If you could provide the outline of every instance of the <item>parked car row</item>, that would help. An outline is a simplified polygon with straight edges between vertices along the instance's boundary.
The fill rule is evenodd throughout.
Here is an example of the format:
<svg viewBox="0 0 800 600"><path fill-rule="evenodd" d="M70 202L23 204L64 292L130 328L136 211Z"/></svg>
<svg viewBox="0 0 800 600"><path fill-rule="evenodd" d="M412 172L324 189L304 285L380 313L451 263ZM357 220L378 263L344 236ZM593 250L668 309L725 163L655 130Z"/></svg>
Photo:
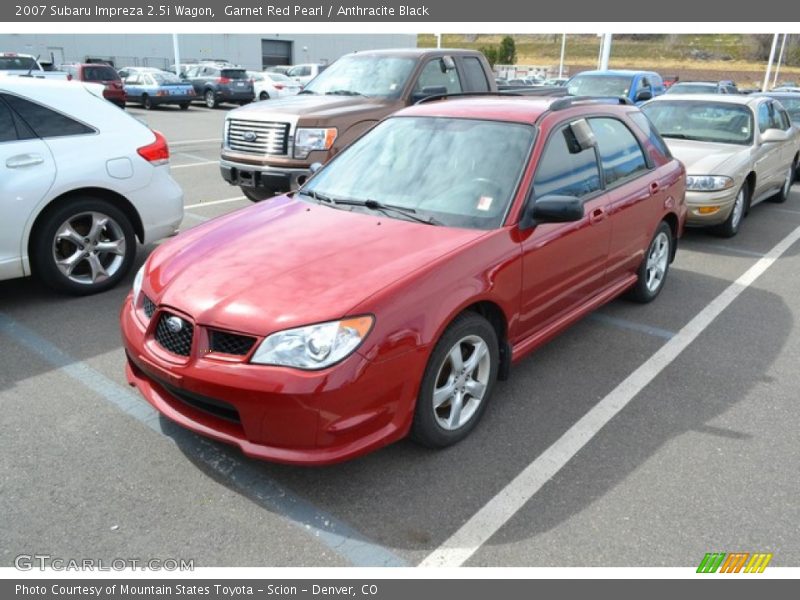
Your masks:
<svg viewBox="0 0 800 600"><path fill-rule="evenodd" d="M285 463L326 464L353 458L407 436L429 447L444 447L462 440L477 426L498 380L508 377L511 365L596 308L623 294L638 302L652 302L662 291L685 226L712 227L723 236L734 236L751 207L764 200L786 201L800 161L800 134L782 100L771 95L666 94L661 76L649 71L588 72L577 75L566 86L571 96L500 95L485 57L473 51L412 49L353 53L335 62L295 96L233 109L226 116L220 167L224 178L256 200L270 200L200 225L158 246L136 276L120 315L128 379L161 414L196 432L239 447L247 455ZM0 78L0 196L17 199L0 207L0 279L32 274L60 290L82 295L110 288L130 269L137 244L173 235L182 218L182 192L169 174L169 149L163 137L102 99L103 85ZM208 64L189 67L184 79L157 84L154 71L132 70L127 77L142 83L135 101L179 100L189 80L196 98L232 99L251 82L249 73L235 66Z"/></svg>

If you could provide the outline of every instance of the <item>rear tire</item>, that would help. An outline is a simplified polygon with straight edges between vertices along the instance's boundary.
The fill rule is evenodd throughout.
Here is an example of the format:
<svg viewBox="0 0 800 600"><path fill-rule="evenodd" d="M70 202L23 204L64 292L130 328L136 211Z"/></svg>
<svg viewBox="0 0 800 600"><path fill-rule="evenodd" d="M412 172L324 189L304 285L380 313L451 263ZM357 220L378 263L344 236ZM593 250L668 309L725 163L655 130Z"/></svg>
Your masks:
<svg viewBox="0 0 800 600"><path fill-rule="evenodd" d="M213 90L207 90L204 95L205 105L206 103L207 108L212 109L218 108L218 103L215 96Z"/></svg>
<svg viewBox="0 0 800 600"><path fill-rule="evenodd" d="M789 169L788 173L786 174L784 182L779 192L769 200L775 203L783 203L788 200L789 194L794 181L797 168L797 164L793 163Z"/></svg>
<svg viewBox="0 0 800 600"><path fill-rule="evenodd" d="M179 104L180 109L186 111L184 110L188 110L190 106L190 103L188 102L184 102Z"/></svg>
<svg viewBox="0 0 800 600"><path fill-rule="evenodd" d="M153 104L151 98L146 94L145 93L142 97L142 105L145 110L152 110L153 106Z"/></svg>
<svg viewBox="0 0 800 600"><path fill-rule="evenodd" d="M270 97L267 92L263 91L262 91L259 96L259 100L262 101L270 99Z"/></svg>
<svg viewBox="0 0 800 600"><path fill-rule="evenodd" d="M674 241L672 230L666 222L662 221L658 227L637 272L637 281L628 294L631 300L641 303L648 303L655 299L663 288L669 268L670 261L672 257Z"/></svg>
<svg viewBox="0 0 800 600"><path fill-rule="evenodd" d="M37 223L30 246L33 272L44 284L56 290L76 295L89 295L107 290L115 286L130 270L136 254L136 239L133 227L126 214L109 201L89 196L84 196L64 201L44 215L42 221Z"/></svg>
<svg viewBox="0 0 800 600"><path fill-rule="evenodd" d="M442 448L456 443L466 437L478 423L491 397L497 377L499 365L499 345L496 331L487 320L477 313L467 312L457 317L447 328L436 345L430 357L421 382L410 437L418 443L433 448Z"/></svg>

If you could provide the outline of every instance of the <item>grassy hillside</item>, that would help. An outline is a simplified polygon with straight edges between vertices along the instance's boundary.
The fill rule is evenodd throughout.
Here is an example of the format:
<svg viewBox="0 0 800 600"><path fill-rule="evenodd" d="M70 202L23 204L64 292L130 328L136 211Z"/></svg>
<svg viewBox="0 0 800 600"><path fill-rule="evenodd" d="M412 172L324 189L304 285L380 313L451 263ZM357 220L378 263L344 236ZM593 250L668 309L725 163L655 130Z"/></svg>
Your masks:
<svg viewBox="0 0 800 600"><path fill-rule="evenodd" d="M645 40L614 37L610 63L611 68L639 68L656 70L666 76L678 75L683 79L734 79L741 85L761 84L766 67L766 61L752 58L757 54L758 44L754 36L739 34L724 34L686 35L674 34ZM546 65L558 65L561 47L561 34L513 34L517 51L517 64ZM596 68L599 49L599 38L595 35L577 35L567 35L565 64L570 74L587 69ZM505 34L444 34L442 47L479 48L490 45L498 45ZM779 79L800 80L800 67L783 65ZM432 34L419 34L418 47L435 47L437 38Z"/></svg>

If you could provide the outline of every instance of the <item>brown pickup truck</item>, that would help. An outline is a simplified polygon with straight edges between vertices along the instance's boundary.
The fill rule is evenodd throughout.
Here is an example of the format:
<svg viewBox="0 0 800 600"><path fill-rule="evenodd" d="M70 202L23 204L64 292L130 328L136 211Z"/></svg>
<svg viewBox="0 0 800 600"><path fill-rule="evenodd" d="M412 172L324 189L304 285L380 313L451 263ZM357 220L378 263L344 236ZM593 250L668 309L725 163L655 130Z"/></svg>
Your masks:
<svg viewBox="0 0 800 600"><path fill-rule="evenodd" d="M231 184L239 186L248 198L257 201L301 186L311 173L311 164L325 162L388 115L427 96L449 93L472 92L496 92L494 76L484 56L477 51L442 49L404 49L351 53L340 58L309 83L299 95L257 102L228 112L225 121L220 166L223 178Z"/></svg>

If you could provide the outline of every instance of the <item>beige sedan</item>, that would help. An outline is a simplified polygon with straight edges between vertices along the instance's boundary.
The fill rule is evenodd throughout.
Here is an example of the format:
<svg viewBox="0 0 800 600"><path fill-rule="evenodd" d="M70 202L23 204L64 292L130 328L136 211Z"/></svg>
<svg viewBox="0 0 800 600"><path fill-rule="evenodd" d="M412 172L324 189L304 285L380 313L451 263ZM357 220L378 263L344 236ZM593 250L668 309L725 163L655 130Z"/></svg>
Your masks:
<svg viewBox="0 0 800 600"><path fill-rule="evenodd" d="M728 237L736 235L743 219L753 205L768 198L778 202L786 201L794 178L795 169L800 162L800 132L780 103L770 98L757 96L687 95L674 94L659 97L640 107L654 123L673 155L684 163L687 171L687 226L712 227L721 235Z"/></svg>

